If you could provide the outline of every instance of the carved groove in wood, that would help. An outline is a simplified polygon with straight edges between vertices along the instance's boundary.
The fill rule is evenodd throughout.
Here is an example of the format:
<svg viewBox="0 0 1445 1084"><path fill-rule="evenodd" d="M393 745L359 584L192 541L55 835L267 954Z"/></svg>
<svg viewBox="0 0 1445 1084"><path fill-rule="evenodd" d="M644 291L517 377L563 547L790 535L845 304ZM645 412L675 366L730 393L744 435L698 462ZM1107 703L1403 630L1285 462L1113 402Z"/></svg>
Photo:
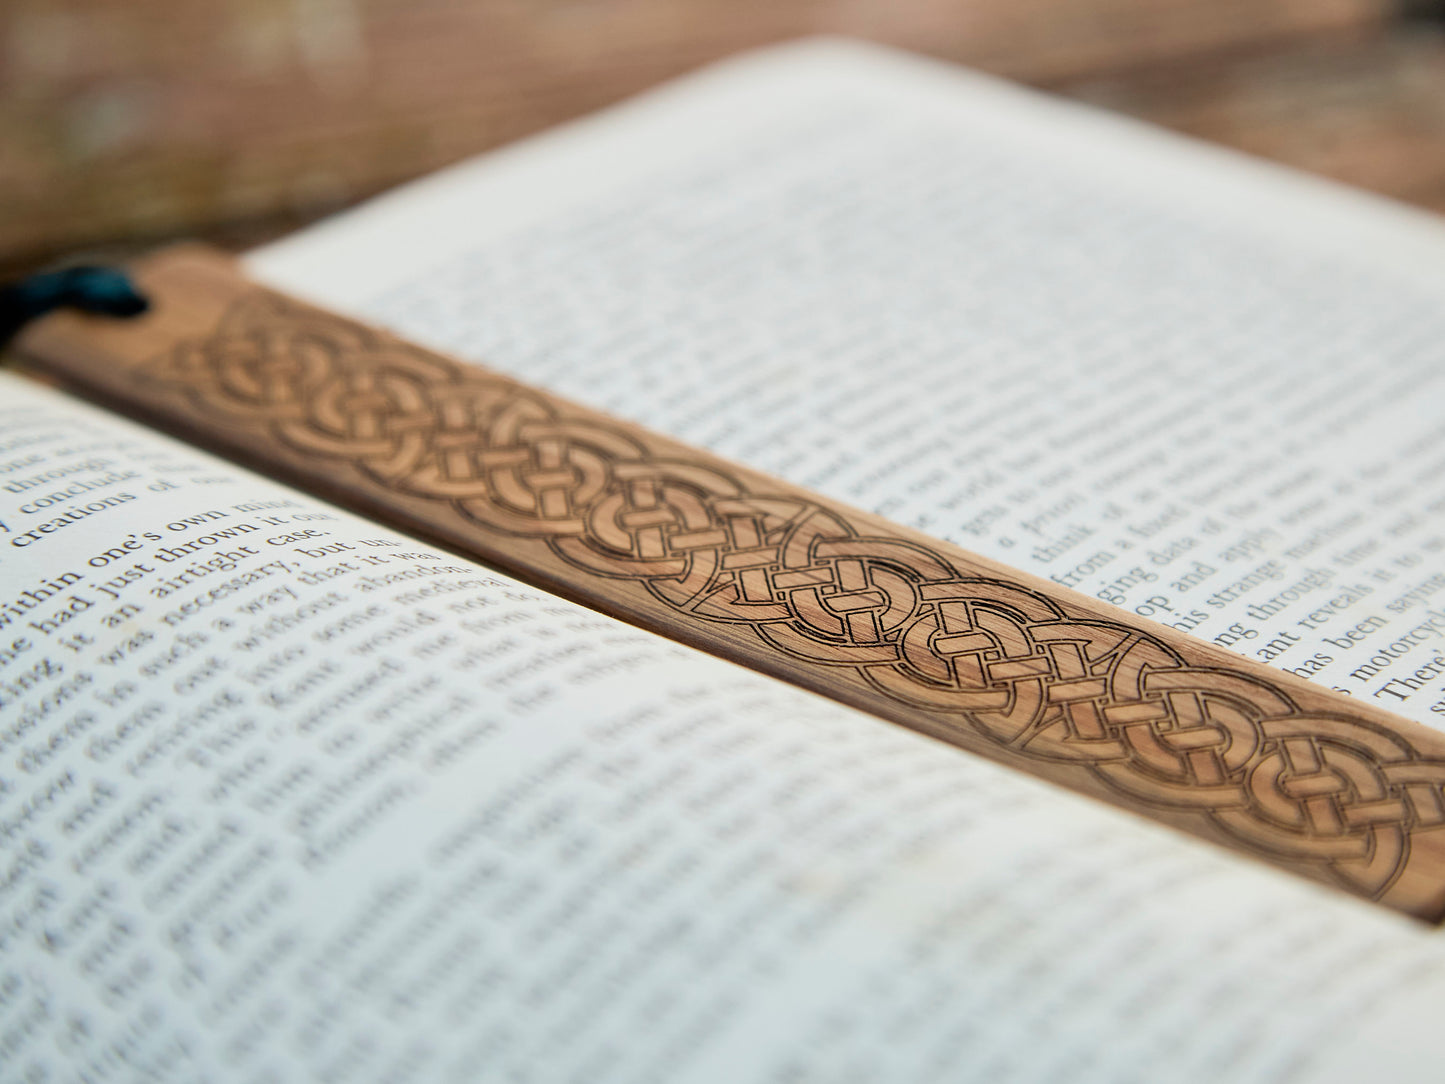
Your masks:
<svg viewBox="0 0 1445 1084"><path fill-rule="evenodd" d="M1129 801L1200 815L1256 853L1313 865L1356 893L1383 895L1407 864L1412 833L1445 825L1445 761L1424 757L1404 738L1361 718L1301 711L1285 689L1246 671L1193 668L1166 644L1122 622L1069 617L1050 598L1010 583L965 575L942 553L908 540L864 535L837 512L791 495L749 492L739 480L705 461L658 457L626 429L560 415L547 401L514 384L271 295L253 295L235 304L213 335L185 343L148 368L148 376L182 386L207 411L268 424L276 437L306 455L348 461L387 489L444 502L483 530L542 541L586 575L638 581L673 611L694 621L740 626L800 665L854 669L880 694L1030 758L1082 766Z"/></svg>

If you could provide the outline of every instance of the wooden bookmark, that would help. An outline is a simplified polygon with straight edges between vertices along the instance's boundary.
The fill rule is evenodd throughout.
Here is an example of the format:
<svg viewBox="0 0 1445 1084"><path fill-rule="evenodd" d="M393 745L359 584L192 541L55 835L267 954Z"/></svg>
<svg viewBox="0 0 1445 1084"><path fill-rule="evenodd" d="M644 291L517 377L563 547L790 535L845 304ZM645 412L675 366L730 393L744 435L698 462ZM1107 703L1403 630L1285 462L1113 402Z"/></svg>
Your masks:
<svg viewBox="0 0 1445 1084"><path fill-rule="evenodd" d="M221 254L188 246L161 252L134 268L153 311L127 323L63 313L34 324L17 345L35 368L114 408L367 515L437 541L566 597L1006 764L1432 922L1445 913L1445 735L1047 582L480 368L449 359L253 285Z"/></svg>

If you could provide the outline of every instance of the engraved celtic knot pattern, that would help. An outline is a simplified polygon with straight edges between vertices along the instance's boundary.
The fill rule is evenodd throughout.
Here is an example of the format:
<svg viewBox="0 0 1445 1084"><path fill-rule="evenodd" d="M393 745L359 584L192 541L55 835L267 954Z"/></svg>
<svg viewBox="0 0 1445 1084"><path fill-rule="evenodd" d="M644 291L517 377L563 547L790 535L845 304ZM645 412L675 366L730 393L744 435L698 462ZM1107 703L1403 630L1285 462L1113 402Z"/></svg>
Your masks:
<svg viewBox="0 0 1445 1084"><path fill-rule="evenodd" d="M211 337L187 343L151 367L150 375L185 388L206 410L269 426L276 438L307 456L350 463L388 490L442 502L483 531L532 539L587 575L635 581L671 610L701 622L734 626L799 664L848 670L880 697L942 726L1032 759L1077 766L1131 802L1195 815L1254 851L1315 868L1362 895L1380 896L1404 870L1413 833L1445 825L1445 761L1425 758L1404 738L1364 719L1302 711L1282 687L1244 670L1196 669L1166 644L1122 622L1072 616L1048 597L1016 585L966 574L938 547L862 531L837 510L797 495L758 493L705 458L659 458L642 434L560 407L520 386L277 298L257 295L238 303Z"/></svg>

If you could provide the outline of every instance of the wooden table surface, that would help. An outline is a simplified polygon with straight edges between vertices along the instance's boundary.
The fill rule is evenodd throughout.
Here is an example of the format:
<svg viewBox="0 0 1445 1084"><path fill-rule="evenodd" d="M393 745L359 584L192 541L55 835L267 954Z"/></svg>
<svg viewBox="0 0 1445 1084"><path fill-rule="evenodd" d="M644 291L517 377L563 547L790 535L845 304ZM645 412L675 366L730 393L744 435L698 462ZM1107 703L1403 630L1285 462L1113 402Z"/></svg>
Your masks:
<svg viewBox="0 0 1445 1084"><path fill-rule="evenodd" d="M171 238L194 235L236 248L273 237L408 178L583 113L733 51L807 33L847 33L957 60L1445 212L1445 3L1401 0L207 0L9 0L0 7L0 274L15 274L76 253L111 255Z"/></svg>

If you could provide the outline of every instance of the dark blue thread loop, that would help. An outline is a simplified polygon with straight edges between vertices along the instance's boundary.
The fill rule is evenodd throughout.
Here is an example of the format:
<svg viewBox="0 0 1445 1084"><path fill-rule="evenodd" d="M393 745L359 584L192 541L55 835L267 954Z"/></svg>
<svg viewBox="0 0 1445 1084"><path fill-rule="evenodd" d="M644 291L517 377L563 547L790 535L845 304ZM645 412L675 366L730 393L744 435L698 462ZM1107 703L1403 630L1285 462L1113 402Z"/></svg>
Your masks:
<svg viewBox="0 0 1445 1084"><path fill-rule="evenodd" d="M56 271L35 274L0 290L0 346L5 345L31 321L61 307L71 307L89 313L126 318L136 316L148 310L150 302L135 287L128 275L117 269L93 266L76 266Z"/></svg>

